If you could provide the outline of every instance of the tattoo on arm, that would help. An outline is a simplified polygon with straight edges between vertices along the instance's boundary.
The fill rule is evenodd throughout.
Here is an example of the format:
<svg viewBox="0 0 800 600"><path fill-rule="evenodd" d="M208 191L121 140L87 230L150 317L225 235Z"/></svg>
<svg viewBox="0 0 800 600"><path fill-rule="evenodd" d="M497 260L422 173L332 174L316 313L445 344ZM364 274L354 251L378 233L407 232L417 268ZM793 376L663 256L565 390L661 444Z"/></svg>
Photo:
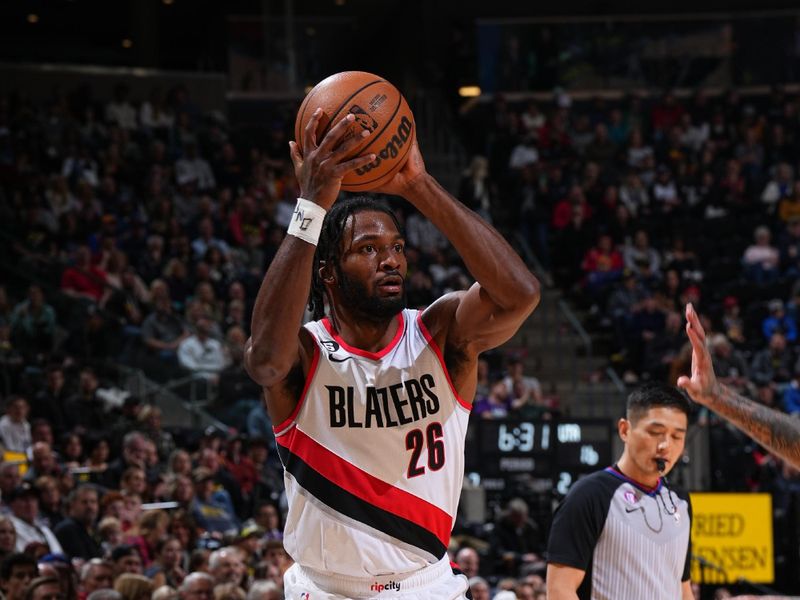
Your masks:
<svg viewBox="0 0 800 600"><path fill-rule="evenodd" d="M714 411L726 418L756 441L796 467L800 468L800 420L757 403L741 396L723 384L720 388L720 393L708 407Z"/></svg>

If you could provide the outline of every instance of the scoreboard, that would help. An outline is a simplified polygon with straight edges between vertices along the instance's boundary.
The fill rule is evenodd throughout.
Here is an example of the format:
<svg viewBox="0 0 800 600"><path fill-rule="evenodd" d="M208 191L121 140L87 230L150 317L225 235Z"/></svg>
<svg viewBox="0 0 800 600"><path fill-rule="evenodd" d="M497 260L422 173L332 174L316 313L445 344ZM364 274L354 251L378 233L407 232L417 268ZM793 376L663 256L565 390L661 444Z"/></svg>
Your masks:
<svg viewBox="0 0 800 600"><path fill-rule="evenodd" d="M612 439L615 429L611 420L587 419L537 420L508 418L487 420L479 419L472 421L468 432L466 452L466 472L478 473L491 489L497 491L507 487L507 483L521 478L542 480L551 479L553 488L559 495L565 495L569 488L581 475L601 469L612 463Z"/></svg>

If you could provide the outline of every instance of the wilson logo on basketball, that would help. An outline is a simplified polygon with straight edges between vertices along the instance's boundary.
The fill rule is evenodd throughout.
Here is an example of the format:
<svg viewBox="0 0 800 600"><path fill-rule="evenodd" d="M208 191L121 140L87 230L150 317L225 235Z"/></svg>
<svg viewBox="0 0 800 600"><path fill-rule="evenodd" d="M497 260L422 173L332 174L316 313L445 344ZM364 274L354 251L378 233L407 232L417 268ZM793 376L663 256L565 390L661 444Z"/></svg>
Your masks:
<svg viewBox="0 0 800 600"><path fill-rule="evenodd" d="M355 122L362 127L362 128L371 132L378 128L378 123L376 120L366 113L366 111L359 106L354 104L350 107L349 112L355 116Z"/></svg>
<svg viewBox="0 0 800 600"><path fill-rule="evenodd" d="M376 152L376 159L372 162L356 170L357 175L362 175L376 168L385 160L393 159L397 157L400 150L411 137L413 130L414 124L408 117L404 116L401 120L396 131L384 148Z"/></svg>

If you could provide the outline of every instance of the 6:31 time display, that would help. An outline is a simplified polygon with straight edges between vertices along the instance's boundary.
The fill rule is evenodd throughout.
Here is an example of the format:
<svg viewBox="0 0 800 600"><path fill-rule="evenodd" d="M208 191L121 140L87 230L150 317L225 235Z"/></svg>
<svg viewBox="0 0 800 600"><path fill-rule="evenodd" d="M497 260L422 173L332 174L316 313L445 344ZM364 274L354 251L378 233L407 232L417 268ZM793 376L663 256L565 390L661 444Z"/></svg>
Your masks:
<svg viewBox="0 0 800 600"><path fill-rule="evenodd" d="M497 449L502 452L531 452L536 444L536 428L533 422L507 422L505 423L500 423L497 430ZM540 427L540 437L538 449L545 451L549 450L550 440L550 428L549 424L545 424Z"/></svg>

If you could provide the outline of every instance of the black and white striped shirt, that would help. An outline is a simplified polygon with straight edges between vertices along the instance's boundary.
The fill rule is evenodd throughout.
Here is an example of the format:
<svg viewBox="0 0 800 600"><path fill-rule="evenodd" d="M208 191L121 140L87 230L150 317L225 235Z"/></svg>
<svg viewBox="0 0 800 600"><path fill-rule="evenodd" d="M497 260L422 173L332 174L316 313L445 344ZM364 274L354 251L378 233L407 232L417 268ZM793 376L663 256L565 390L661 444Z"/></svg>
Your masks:
<svg viewBox="0 0 800 600"><path fill-rule="evenodd" d="M681 583L689 579L690 553L691 505L687 494L668 487L662 478L656 488L648 489L630 479L612 466L579 480L556 510L548 541L548 561L584 570L586 574L578 592L578 598L596 600L674 600L682 597Z"/></svg>

